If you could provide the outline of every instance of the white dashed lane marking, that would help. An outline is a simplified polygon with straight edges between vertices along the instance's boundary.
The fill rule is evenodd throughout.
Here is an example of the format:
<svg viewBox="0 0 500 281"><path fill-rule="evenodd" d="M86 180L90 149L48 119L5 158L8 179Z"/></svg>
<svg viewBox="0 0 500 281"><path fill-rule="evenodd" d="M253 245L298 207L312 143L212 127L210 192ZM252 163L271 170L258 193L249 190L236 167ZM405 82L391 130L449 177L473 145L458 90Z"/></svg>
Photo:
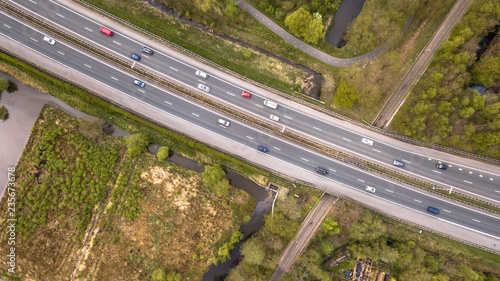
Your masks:
<svg viewBox="0 0 500 281"><path fill-rule="evenodd" d="M422 203L422 201L414 199L415 202Z"/></svg>

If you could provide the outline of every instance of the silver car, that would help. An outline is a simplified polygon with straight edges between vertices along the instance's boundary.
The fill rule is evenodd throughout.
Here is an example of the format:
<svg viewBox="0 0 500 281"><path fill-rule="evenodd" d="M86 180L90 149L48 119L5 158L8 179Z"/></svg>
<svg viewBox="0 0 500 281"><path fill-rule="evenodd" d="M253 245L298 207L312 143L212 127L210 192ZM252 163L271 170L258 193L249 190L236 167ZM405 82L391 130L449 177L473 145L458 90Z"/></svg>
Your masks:
<svg viewBox="0 0 500 281"><path fill-rule="evenodd" d="M365 188L365 190L370 192L375 193L376 189L374 187L370 186L367 185Z"/></svg>
<svg viewBox="0 0 500 281"><path fill-rule="evenodd" d="M48 36L44 36L43 40L48 43L52 45L53 45L57 42L55 40Z"/></svg>
<svg viewBox="0 0 500 281"><path fill-rule="evenodd" d="M223 126L228 127L230 124L230 122L226 120L222 119L218 119L218 124L222 125Z"/></svg>
<svg viewBox="0 0 500 281"><path fill-rule="evenodd" d="M280 118L278 116L274 115L270 115L270 119L274 121L278 122Z"/></svg>
<svg viewBox="0 0 500 281"><path fill-rule="evenodd" d="M209 92L210 91L210 87L207 86L203 84L199 84L198 87L199 89L205 91L205 92Z"/></svg>
<svg viewBox="0 0 500 281"><path fill-rule="evenodd" d="M197 70L196 73L196 75L205 79L208 78L208 74L200 70Z"/></svg>

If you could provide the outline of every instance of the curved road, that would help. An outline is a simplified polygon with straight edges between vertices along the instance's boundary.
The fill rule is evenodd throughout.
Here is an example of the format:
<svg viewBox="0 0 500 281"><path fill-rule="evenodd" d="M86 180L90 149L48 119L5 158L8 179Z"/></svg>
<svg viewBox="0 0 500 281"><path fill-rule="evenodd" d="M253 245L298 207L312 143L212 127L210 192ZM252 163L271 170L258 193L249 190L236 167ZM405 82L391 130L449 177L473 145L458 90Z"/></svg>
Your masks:
<svg viewBox="0 0 500 281"><path fill-rule="evenodd" d="M382 45L371 51L358 57L345 59L341 58L337 58L315 48L293 36L259 11L243 0L237 0L240 7L244 9L249 14L284 40L293 46L327 64L338 67L344 67L353 65L355 63L363 63L376 58L379 54L383 53L389 49L387 45Z"/></svg>

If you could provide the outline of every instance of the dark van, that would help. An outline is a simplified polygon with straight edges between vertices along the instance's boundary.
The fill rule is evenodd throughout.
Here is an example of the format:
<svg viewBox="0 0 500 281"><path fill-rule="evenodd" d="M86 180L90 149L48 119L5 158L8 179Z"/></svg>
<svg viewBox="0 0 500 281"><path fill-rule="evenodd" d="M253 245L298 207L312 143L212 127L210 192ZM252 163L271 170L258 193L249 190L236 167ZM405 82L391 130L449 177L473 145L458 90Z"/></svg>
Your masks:
<svg viewBox="0 0 500 281"><path fill-rule="evenodd" d="M105 34L109 36L113 36L113 32L110 30L103 27L100 27L99 30L100 32Z"/></svg>
<svg viewBox="0 0 500 281"><path fill-rule="evenodd" d="M439 215L439 209L434 208L432 207L428 207L428 211L433 213L437 215L438 213Z"/></svg>
<svg viewBox="0 0 500 281"><path fill-rule="evenodd" d="M324 168L320 167L317 167L316 170L317 173L325 175L328 175L328 170Z"/></svg>

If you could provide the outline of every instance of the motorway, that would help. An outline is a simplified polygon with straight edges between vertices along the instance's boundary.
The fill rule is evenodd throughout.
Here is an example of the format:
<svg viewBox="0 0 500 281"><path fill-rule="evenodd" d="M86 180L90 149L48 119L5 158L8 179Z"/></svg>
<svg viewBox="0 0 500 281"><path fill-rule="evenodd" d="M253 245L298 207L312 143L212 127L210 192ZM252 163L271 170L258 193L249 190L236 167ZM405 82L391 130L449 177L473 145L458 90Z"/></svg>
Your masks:
<svg viewBox="0 0 500 281"><path fill-rule="evenodd" d="M211 89L207 95L219 101L227 103L245 113L255 117L269 119L271 113L280 117L279 124L283 130L292 130L299 134L316 141L387 167L397 169L401 172L429 180L456 191L463 191L485 200L495 201L500 205L500 174L488 172L457 164L447 162L449 168L445 171L437 169L435 164L442 159L437 159L432 156L413 153L395 147L372 138L376 142L372 148L361 143L363 136L347 128L339 127L302 112L283 105L274 110L264 106L263 101L267 98L254 92L250 100L240 96L242 88L217 77L210 75L206 80L195 75L197 69L184 62L155 50L154 55L149 56L140 52L143 44L116 31L111 38L98 31L101 24L79 14L55 2L48 0L37 1L23 0L10 1L42 17L51 24L70 31L74 35L80 36L107 51L123 58L128 58L131 66L139 65L166 76L177 83L196 90L198 84L207 84ZM397 168L390 166L395 159L405 163L405 167ZM133 53L141 55L141 60L137 63L128 57ZM161 99L153 102L157 104L163 102Z"/></svg>
<svg viewBox="0 0 500 281"><path fill-rule="evenodd" d="M312 177L316 177L315 168L319 166L327 168L330 174L324 177L332 184L340 183L360 192L367 193L364 189L367 184L377 189L375 193L369 195L407 208L424 215L427 220L437 220L471 230L494 239L500 239L500 219L496 217L435 197L421 191L408 188L342 163L301 147L238 122L222 117L232 122L229 127L222 127L217 124L219 114L149 84L142 88L135 86L132 82L136 77L131 76L125 72L87 55L59 41L54 45L50 45L43 41L43 34L20 22L6 15L0 11L0 41L10 40L21 46L28 48L52 60L54 64L64 65L86 76L94 81L112 87L117 91L151 107L159 109L190 122L190 124L210 130L224 138L251 148L253 156L258 155L263 158L267 158L271 164L275 161L286 161L292 167L302 169L301 179L306 179ZM427 212L428 205L441 209L439 216ZM270 149L269 154L261 153L256 149L258 145L264 145Z"/></svg>

